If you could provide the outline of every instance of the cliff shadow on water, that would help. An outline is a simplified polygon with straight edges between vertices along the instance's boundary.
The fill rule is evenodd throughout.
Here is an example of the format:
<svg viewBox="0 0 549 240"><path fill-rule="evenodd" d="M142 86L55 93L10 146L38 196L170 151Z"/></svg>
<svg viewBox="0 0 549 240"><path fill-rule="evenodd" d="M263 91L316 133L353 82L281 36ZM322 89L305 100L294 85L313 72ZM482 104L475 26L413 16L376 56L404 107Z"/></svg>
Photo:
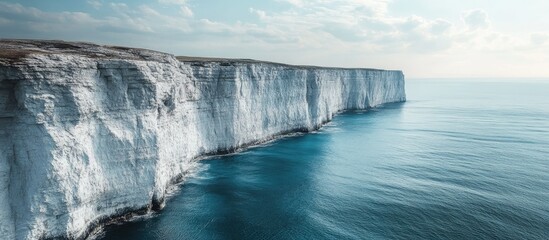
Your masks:
<svg viewBox="0 0 549 240"><path fill-rule="evenodd" d="M315 206L321 209L328 206L323 205L325 196L319 193L328 188L318 177L331 174L326 165L333 163L333 147L339 140L333 136L333 132L342 131L338 124L362 122L364 130L370 125L375 125L374 120L363 120L389 114L397 119L401 113L402 104L386 104L381 107L368 110L353 110L342 112L333 119L338 123L308 134L296 134L281 136L276 140L235 154L223 156L214 156L205 159L198 165L198 173L185 181L175 195L168 200L165 208L156 215L150 218L107 227L100 238L105 240L122 238L143 239L152 238L173 239L183 237L194 239L222 238L243 239L255 239L267 236L285 236L305 233L318 224L326 224L319 213L300 208L304 206ZM324 235L326 239L331 235Z"/></svg>

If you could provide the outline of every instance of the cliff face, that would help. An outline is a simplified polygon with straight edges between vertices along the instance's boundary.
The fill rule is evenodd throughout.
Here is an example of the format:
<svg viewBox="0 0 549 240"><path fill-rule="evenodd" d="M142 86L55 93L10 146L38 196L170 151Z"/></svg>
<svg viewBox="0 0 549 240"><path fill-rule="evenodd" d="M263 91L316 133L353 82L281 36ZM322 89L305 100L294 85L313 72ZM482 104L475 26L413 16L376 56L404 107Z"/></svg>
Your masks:
<svg viewBox="0 0 549 240"><path fill-rule="evenodd" d="M208 154L231 151L239 147L264 141L284 133L313 130L330 120L335 113L349 109L363 109L385 103L405 101L404 78L400 71L326 68L287 65L254 61L186 58L181 61L170 55L146 50L105 47L90 44L53 42L9 41L0 41L0 122L0 239L30 239L62 236L77 237L85 236L90 228L107 219L131 211L144 210L162 206L167 187L191 169L197 157Z"/></svg>

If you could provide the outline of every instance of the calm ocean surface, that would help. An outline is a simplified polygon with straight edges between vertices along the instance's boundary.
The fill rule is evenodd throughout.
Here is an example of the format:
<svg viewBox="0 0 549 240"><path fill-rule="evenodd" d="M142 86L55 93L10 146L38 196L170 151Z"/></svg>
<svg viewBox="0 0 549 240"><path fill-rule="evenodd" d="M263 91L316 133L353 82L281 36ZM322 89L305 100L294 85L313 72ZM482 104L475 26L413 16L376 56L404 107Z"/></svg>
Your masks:
<svg viewBox="0 0 549 240"><path fill-rule="evenodd" d="M107 228L102 238L109 239L549 239L549 82L538 82L531 80L499 81L475 80L408 80L407 85L408 102L401 104L391 104L366 112L345 113L336 117L333 122L316 133L286 138L238 154L202 161L195 176L190 178L168 203L165 209L154 217Z"/></svg>

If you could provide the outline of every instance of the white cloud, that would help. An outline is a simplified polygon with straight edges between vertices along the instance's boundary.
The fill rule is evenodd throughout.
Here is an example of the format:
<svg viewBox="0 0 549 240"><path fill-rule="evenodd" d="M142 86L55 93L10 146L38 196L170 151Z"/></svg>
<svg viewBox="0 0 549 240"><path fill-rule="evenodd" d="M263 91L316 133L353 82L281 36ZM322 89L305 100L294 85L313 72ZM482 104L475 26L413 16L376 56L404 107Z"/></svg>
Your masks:
<svg viewBox="0 0 549 240"><path fill-rule="evenodd" d="M501 61L498 55L515 56L527 70L526 63L541 66L549 51L549 33L545 32L519 34L505 33L492 26L488 12L478 9L455 14L462 19L453 22L443 18L432 19L421 16L395 16L388 12L390 0L275 0L287 2L286 9L275 11L269 9L249 8L249 14L256 16L245 22L237 20L233 22L215 21L194 13L187 0L156 0L161 4L166 4L170 6L124 4L95 0L89 0L88 4L93 6L93 2L102 3L101 8L109 7L115 12L105 16L92 12L49 12L15 3L9 3L0 1L0 37L35 38L94 41L104 43L150 48L178 54L255 58L299 64L333 65L350 67L354 66L403 69L418 77L422 71L434 74L444 72L459 74L453 67L462 69L468 64L480 74L486 72L478 66L487 61ZM168 7L175 9L168 14L164 10Z"/></svg>
<svg viewBox="0 0 549 240"><path fill-rule="evenodd" d="M267 16L265 11L259 10L252 8L250 8L249 11L254 14L255 14L261 19L265 19Z"/></svg>
<svg viewBox="0 0 549 240"><path fill-rule="evenodd" d="M487 28L491 25L490 24L487 13L484 10L480 9L475 9L473 10L467 11L463 14L462 18L465 23L470 29L474 29Z"/></svg>
<svg viewBox="0 0 549 240"><path fill-rule="evenodd" d="M93 7L93 8L98 9L102 7L103 5L103 3L99 0L88 0L87 3Z"/></svg>
<svg viewBox="0 0 549 240"><path fill-rule="evenodd" d="M392 17L387 14L389 1L381 0L352 0L348 1L336 0L315 0L309 1L283 0L293 5L292 9L281 12L271 12L255 9L249 10L258 16L261 23L268 27L270 31L282 32L286 35L295 36L296 44L303 44L309 46L328 47L340 44L376 52L388 52L408 50L414 52L434 51L447 48L452 45L451 38L448 37L452 24L444 19L429 20L418 16L413 16L405 18Z"/></svg>
<svg viewBox="0 0 549 240"><path fill-rule="evenodd" d="M387 13L387 6L390 1L388 0L276 0L282 2L286 2L298 8L320 9L326 7L333 9L337 9L347 11L355 10L358 11L366 11L371 14L375 15L379 15Z"/></svg>
<svg viewBox="0 0 549 240"><path fill-rule="evenodd" d="M187 1L185 0L157 0L160 4L169 5L179 5L179 11L181 15L185 17L189 17L189 18L194 16L194 13L188 5Z"/></svg>
<svg viewBox="0 0 549 240"><path fill-rule="evenodd" d="M442 19L437 19L431 23L431 32L438 35L443 34L448 31L452 27L452 23L446 20Z"/></svg>
<svg viewBox="0 0 549 240"><path fill-rule="evenodd" d="M181 14L186 17L193 17L194 15L193 11L187 6L181 6L180 9Z"/></svg>
<svg viewBox="0 0 549 240"><path fill-rule="evenodd" d="M0 2L0 15L5 16L13 21L9 26L0 29L0 32L11 33L15 35L19 32L29 35L42 36L50 36L44 38L70 38L94 35L94 38L114 34L126 34L130 33L135 34L153 33L174 31L181 32L190 32L190 26L187 19L181 17L164 15L145 5L133 8L123 3L110 3L109 5L116 13L116 15L103 17L94 17L88 13L78 12L45 12L35 8L30 7L26 7L20 4L13 4L4 2Z"/></svg>
<svg viewBox="0 0 549 240"><path fill-rule="evenodd" d="M276 1L282 2L286 2L292 5L299 7L303 7L305 3L305 1L301 0L278 0Z"/></svg>
<svg viewBox="0 0 549 240"><path fill-rule="evenodd" d="M186 5L187 3L187 1L185 0L158 0L159 3L164 4L182 5Z"/></svg>
<svg viewBox="0 0 549 240"><path fill-rule="evenodd" d="M542 45L549 42L549 34L547 33L535 33L531 34L531 43L536 46Z"/></svg>

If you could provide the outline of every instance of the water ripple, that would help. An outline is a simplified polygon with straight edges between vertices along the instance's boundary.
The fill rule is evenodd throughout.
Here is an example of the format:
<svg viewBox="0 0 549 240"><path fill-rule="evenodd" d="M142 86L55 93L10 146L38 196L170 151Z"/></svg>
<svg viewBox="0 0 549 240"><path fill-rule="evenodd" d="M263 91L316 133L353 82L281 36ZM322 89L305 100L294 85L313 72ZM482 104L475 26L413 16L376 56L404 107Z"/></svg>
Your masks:
<svg viewBox="0 0 549 240"><path fill-rule="evenodd" d="M189 179L169 201L165 210L152 218L108 228L104 239L536 239L549 240L549 108L549 84L487 82L481 83L412 81L407 83L409 100L406 104L390 104L376 111L343 114L315 134L281 139L244 152L201 162L195 175Z"/></svg>

